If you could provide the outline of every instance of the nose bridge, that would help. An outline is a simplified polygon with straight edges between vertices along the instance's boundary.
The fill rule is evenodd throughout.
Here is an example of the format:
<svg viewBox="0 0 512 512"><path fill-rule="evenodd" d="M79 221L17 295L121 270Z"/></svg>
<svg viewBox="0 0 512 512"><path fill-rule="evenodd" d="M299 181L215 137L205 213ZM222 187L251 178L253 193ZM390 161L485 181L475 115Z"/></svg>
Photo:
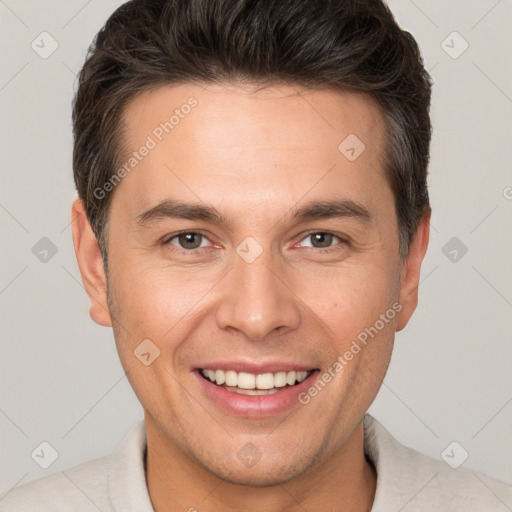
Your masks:
<svg viewBox="0 0 512 512"><path fill-rule="evenodd" d="M296 328L301 321L294 294L287 286L285 276L278 275L283 272L281 264L269 248L263 249L260 244L256 245L254 240L246 240L238 246L229 280L226 284L227 289L216 312L217 323L221 329L233 328L243 332L251 340L261 340L276 328Z"/></svg>

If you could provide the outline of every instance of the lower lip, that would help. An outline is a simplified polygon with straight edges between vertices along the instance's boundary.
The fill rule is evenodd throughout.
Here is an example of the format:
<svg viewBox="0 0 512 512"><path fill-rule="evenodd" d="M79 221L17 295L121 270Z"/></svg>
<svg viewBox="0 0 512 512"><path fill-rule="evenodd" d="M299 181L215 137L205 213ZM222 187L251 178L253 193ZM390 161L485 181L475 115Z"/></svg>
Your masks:
<svg viewBox="0 0 512 512"><path fill-rule="evenodd" d="M252 418L258 418L271 417L286 412L294 406L300 403L298 399L298 395L308 389L319 371L317 370L312 371L305 380L300 383L293 386L284 388L276 393L265 395L246 395L226 390L224 387L215 384L201 376L198 370L193 372L207 395L215 404L229 414L241 417Z"/></svg>

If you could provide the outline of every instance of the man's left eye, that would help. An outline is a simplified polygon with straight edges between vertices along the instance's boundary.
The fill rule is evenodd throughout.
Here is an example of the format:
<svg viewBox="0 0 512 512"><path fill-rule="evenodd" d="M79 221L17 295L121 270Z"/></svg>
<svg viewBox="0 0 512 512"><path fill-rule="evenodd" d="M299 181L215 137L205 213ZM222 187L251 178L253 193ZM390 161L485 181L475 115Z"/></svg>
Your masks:
<svg viewBox="0 0 512 512"><path fill-rule="evenodd" d="M302 240L306 240L309 238L311 239L312 243L310 247L322 249L325 248L332 248L333 239L336 239L341 242L345 242L344 240L337 236L332 233L326 232L311 232L306 235Z"/></svg>

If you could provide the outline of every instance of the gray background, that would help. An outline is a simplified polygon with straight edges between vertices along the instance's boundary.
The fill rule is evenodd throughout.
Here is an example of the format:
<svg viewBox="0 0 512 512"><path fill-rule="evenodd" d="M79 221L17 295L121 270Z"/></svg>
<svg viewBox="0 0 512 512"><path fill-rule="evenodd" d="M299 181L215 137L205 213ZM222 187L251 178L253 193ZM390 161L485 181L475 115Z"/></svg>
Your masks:
<svg viewBox="0 0 512 512"><path fill-rule="evenodd" d="M400 24L417 38L435 82L432 117L435 128L430 171L430 191L433 210L430 247L422 271L419 307L406 329L398 334L391 366L377 399L370 411L402 442L437 458L453 440L470 454L463 467L477 469L512 485L512 264L512 143L511 0L450 1L394 0L389 3ZM24 1L0 0L2 62L0 67L1 159L0 222L3 228L0 273L0 301L2 312L0 358L0 447L2 455L0 491L112 451L136 421L142 418L142 409L128 383L118 359L111 330L97 326L88 315L89 302L82 285L73 250L70 225L70 205L75 196L71 165L72 143L70 113L75 78L92 38L120 2L112 0ZM60 456L47 470L40 468L30 456L43 440L51 444ZM48 254L44 263L31 250L45 236L57 247L56 255ZM48 51L52 43L42 32L49 32L59 46L46 60L31 48L32 40ZM455 31L470 45L463 54L464 42ZM456 446L455 459L464 453ZM453 236L457 241L443 250Z"/></svg>

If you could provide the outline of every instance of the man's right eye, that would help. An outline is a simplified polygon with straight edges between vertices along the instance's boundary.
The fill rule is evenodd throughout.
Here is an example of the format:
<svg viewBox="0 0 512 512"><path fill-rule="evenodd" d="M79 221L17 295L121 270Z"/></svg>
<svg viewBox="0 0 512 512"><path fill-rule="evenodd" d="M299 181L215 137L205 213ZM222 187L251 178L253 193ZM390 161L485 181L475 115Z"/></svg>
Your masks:
<svg viewBox="0 0 512 512"><path fill-rule="evenodd" d="M165 245L169 244L177 246L182 249L189 252L195 249L206 247L200 243L204 240L202 239L208 240L204 234L198 232L192 231L186 231L175 234L168 238L162 243ZM172 242L176 239L176 243Z"/></svg>

